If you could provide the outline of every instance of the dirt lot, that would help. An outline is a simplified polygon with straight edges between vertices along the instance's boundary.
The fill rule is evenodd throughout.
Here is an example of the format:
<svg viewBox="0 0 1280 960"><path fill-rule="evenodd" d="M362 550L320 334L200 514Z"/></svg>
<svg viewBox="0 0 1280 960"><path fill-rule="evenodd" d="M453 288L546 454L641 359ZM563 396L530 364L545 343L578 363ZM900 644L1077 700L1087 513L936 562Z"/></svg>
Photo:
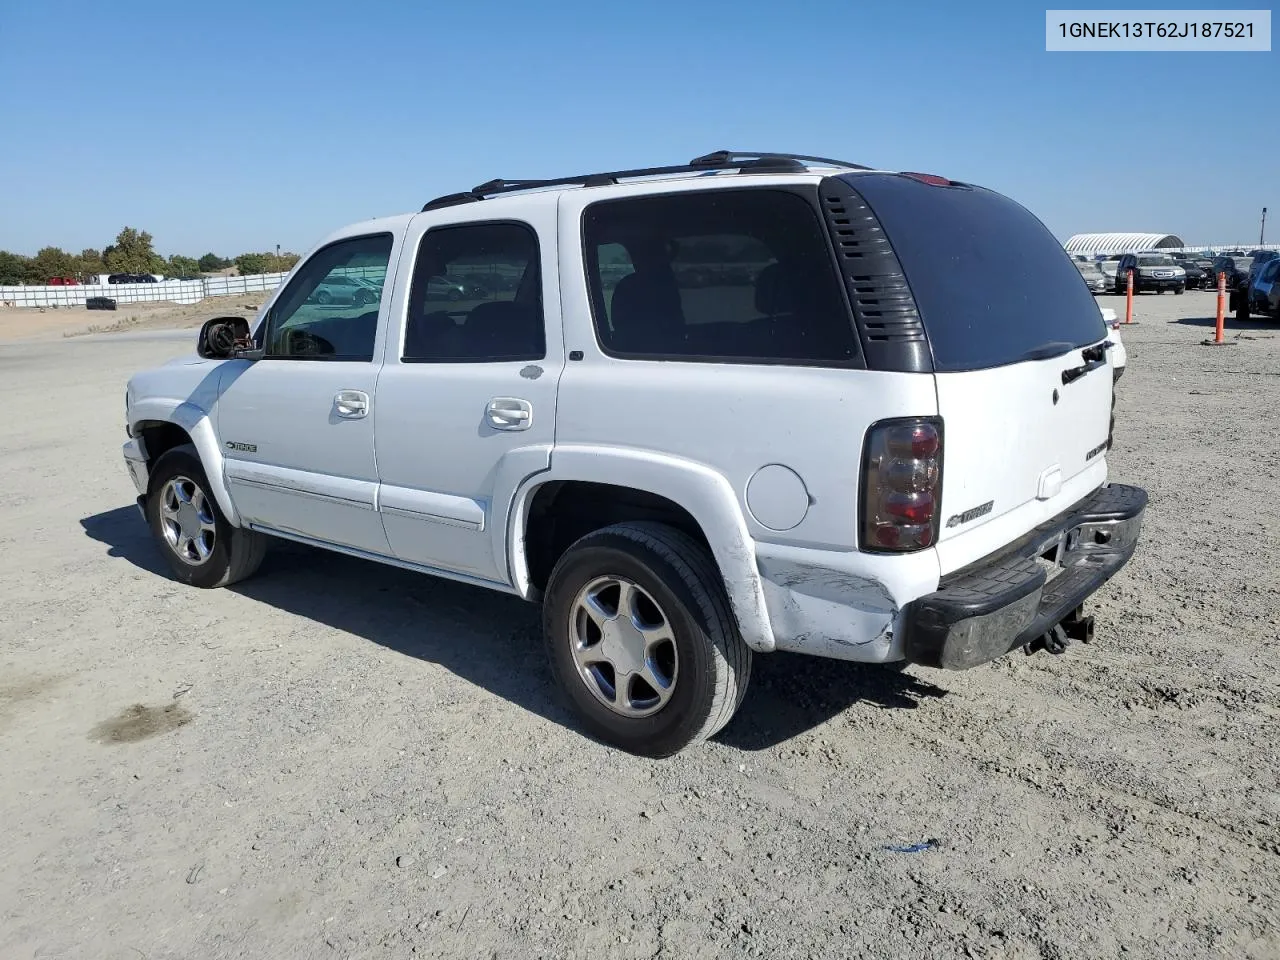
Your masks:
<svg viewBox="0 0 1280 960"><path fill-rule="evenodd" d="M165 577L136 512L119 455L126 374L185 349L173 340L94 337L0 347L0 395L13 415L0 424L0 863L0 958L567 957L1050 957L1280 957L1280 557L1279 328L1254 323L1230 347L1204 348L1211 294L1139 298L1139 324L1124 331L1131 367L1121 384L1113 478L1146 486L1153 497L1138 558L1098 597L1099 642L1060 657L1015 655L970 673L895 672L779 655L761 659L744 710L717 740L660 763L618 754L579 735L548 682L533 607L482 591L290 546L274 551L259 577L225 592L184 589Z"/></svg>
<svg viewBox="0 0 1280 960"><path fill-rule="evenodd" d="M81 307L41 308L0 306L0 342L56 339L101 332L114 332L197 327L210 317L225 314L239 314L250 318L269 294L260 292L234 296L209 298L191 306L164 302L119 303L117 311L90 311Z"/></svg>

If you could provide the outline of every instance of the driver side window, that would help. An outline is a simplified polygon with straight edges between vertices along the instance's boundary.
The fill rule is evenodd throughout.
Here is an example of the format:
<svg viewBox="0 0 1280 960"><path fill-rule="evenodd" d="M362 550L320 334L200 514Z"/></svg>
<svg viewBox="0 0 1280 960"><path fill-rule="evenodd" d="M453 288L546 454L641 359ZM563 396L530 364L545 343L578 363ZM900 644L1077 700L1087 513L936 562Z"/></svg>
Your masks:
<svg viewBox="0 0 1280 960"><path fill-rule="evenodd" d="M341 240L320 250L308 260L290 282L266 317L261 341L268 359L372 361L380 305L394 239L389 233Z"/></svg>

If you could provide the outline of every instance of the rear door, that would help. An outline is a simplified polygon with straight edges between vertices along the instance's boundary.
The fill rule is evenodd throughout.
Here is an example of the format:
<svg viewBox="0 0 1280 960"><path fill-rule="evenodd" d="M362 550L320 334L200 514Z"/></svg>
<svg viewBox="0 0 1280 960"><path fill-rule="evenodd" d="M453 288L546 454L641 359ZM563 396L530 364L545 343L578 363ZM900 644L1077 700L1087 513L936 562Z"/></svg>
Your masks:
<svg viewBox="0 0 1280 960"><path fill-rule="evenodd" d="M549 465L556 421L557 386L564 364L563 342L559 334L555 196L531 196L521 206L521 217L457 222L458 210L424 212L412 222L405 241L412 267L411 281L399 284L393 314L403 322L394 326L377 392L375 431L380 490L379 507L391 549L402 560L490 582L508 582L504 550L508 512L518 483Z"/></svg>
<svg viewBox="0 0 1280 960"><path fill-rule="evenodd" d="M938 553L943 573L984 556L1076 502L1105 481L1113 378L1107 358L1106 328L1095 300L1063 247L1033 215L1009 199L983 188L903 175L857 174L846 177L873 211L893 249L912 294L929 347L944 430L944 461Z"/></svg>

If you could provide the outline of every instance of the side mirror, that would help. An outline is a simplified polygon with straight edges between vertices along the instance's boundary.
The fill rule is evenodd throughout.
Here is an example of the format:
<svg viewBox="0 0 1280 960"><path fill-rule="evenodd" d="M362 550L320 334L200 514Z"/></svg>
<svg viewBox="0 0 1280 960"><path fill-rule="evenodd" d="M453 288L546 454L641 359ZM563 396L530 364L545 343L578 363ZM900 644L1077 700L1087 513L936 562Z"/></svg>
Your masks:
<svg viewBox="0 0 1280 960"><path fill-rule="evenodd" d="M241 316L225 316L214 318L205 322L200 330L197 346L197 352L200 357L208 359L228 359L244 351L251 351L255 349L247 319Z"/></svg>

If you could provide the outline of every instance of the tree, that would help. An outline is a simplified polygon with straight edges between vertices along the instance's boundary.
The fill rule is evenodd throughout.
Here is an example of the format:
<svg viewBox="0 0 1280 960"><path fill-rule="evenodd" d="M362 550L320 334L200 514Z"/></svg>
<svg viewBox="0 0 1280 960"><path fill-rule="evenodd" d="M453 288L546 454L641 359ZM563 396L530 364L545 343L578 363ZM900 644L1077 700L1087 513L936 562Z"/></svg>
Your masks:
<svg viewBox="0 0 1280 960"><path fill-rule="evenodd" d="M297 254L289 252L285 252L277 255L270 256L270 272L287 272L293 268L301 257Z"/></svg>
<svg viewBox="0 0 1280 960"><path fill-rule="evenodd" d="M102 254L108 272L135 273L161 273L165 268L165 261L153 249L152 236L144 231L140 232L130 227L125 227L119 233L114 244L106 248Z"/></svg>
<svg viewBox="0 0 1280 960"><path fill-rule="evenodd" d="M230 267L233 262L220 257L213 253L207 253L199 259L198 264L200 272L214 272Z"/></svg>
<svg viewBox="0 0 1280 960"><path fill-rule="evenodd" d="M235 258L235 265L240 275L244 276L268 273L271 265L271 255L259 253L245 253Z"/></svg>
<svg viewBox="0 0 1280 960"><path fill-rule="evenodd" d="M101 254L98 250L91 248L83 249L78 257L77 273L85 275L92 275L106 273L106 267Z"/></svg>
<svg viewBox="0 0 1280 960"><path fill-rule="evenodd" d="M170 276L196 276L200 271L199 261L190 257L178 255L174 255L169 258L166 274Z"/></svg>
<svg viewBox="0 0 1280 960"><path fill-rule="evenodd" d="M41 249L29 262L29 273L33 283L44 284L54 277L73 277L78 271L78 259L59 248L51 246Z"/></svg>
<svg viewBox="0 0 1280 960"><path fill-rule="evenodd" d="M5 251L0 251L0 285L18 285L25 282L27 274L27 265L29 261L27 257Z"/></svg>

